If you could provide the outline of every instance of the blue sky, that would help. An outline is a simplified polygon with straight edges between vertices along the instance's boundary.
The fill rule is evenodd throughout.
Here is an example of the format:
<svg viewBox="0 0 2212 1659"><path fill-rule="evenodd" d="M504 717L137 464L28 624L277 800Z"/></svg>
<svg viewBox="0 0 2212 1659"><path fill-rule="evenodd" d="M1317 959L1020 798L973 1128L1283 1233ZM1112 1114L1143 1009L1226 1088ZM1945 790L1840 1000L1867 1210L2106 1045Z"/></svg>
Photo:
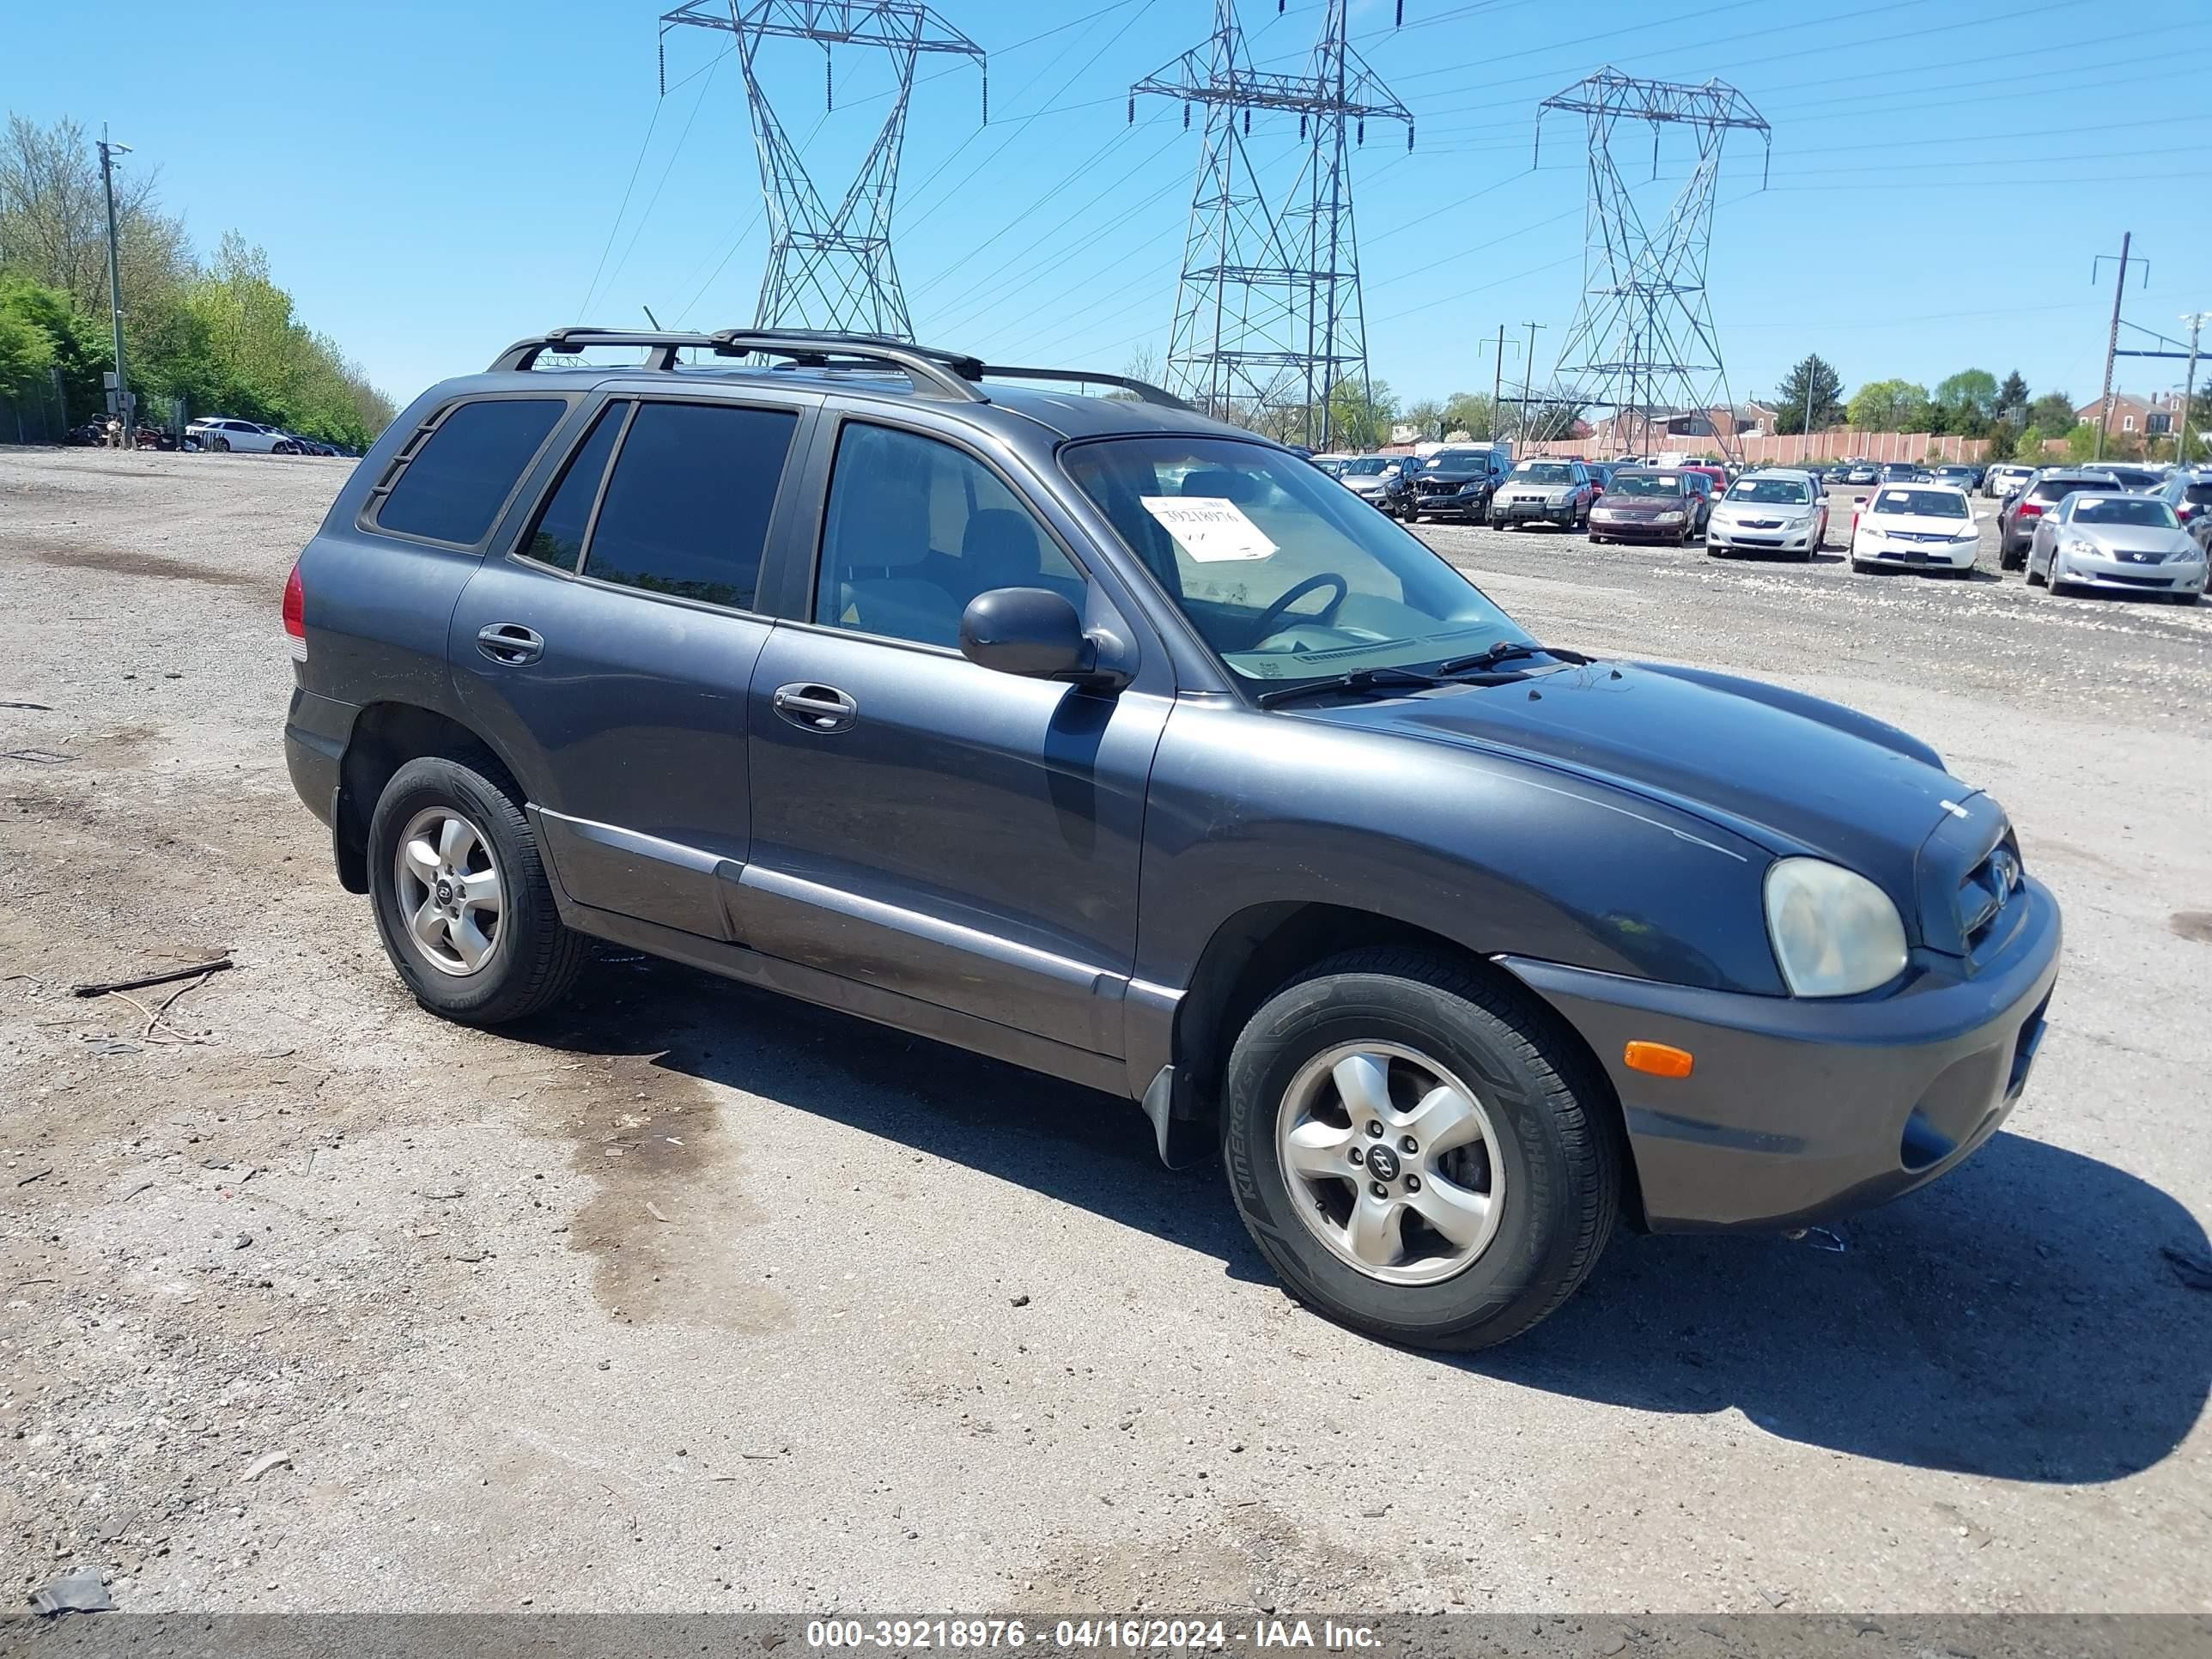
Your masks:
<svg viewBox="0 0 2212 1659"><path fill-rule="evenodd" d="M2173 334L2180 312L2212 308L2212 224L2203 212L2211 133L2192 54L2161 49L2203 29L2201 0L2162 0L2115 14L2086 0L1690 0L1671 14L1625 0L1406 0L1406 26L1392 27L1393 0L1354 0L1353 44L1418 117L1418 148L1374 128L1353 168L1372 370L1407 398L1490 387L1495 328L1537 321L1540 384L1574 314L1582 275L1583 179L1580 131L1554 116L1532 170L1536 102L1595 69L1738 86L1773 126L1770 185L1756 139L1732 143L1720 189L1708 283L1735 394L1766 393L1808 349L1834 362L1848 386L1895 375L1928 383L1972 366L2089 399L2098 391L2112 289L2091 287L2091 258L2132 228L2149 281L2125 301L2130 320ZM571 320L717 327L751 322L765 249L757 163L727 36L688 28L667 39L667 96L658 94L656 0L184 5L121 0L94 37L65 8L15 6L0 37L0 103L37 119L109 120L205 246L234 227L264 246L308 323L332 335L402 402L436 379L478 368L514 336ZM1152 100L1128 126L1126 88L1206 36L1211 0L936 0L941 14L991 52L989 127L972 65L924 58L902 169L897 254L919 337L1000 359L1120 368L1143 345L1164 352L1200 144L1175 106ZM825 195L837 193L884 109L881 64L849 50L834 60L838 109L825 114L822 53L797 46L763 57L763 70ZM1322 18L1322 0L1241 0L1251 55L1267 68L1300 68ZM1292 177L1296 120L1260 118L1254 149ZM2117 384L2145 392L2178 384L2181 364L2123 358ZM1662 175L1681 176L1684 149L1662 149Z"/></svg>

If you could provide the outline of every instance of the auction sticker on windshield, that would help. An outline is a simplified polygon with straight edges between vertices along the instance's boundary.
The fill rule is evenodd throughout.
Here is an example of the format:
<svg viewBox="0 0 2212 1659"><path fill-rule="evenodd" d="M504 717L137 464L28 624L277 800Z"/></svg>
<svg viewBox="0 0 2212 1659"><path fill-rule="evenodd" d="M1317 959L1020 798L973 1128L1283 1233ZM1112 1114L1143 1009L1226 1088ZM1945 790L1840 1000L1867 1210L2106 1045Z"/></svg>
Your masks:
<svg viewBox="0 0 2212 1659"><path fill-rule="evenodd" d="M1139 498L1146 511L1166 529L1191 559L1198 562L1263 560L1279 549L1232 501L1225 498L1144 496Z"/></svg>

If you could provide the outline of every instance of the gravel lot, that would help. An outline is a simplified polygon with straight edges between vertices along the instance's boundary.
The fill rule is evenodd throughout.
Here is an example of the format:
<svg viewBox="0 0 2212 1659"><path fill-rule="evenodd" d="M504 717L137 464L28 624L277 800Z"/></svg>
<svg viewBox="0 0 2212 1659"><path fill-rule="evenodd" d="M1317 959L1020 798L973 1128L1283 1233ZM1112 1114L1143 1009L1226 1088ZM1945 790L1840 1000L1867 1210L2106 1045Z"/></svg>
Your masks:
<svg viewBox="0 0 2212 1659"><path fill-rule="evenodd" d="M1918 731L2013 810L2030 860L2066 902L2071 938L2040 1069L2010 1129L1954 1178L1821 1239L1619 1239L1582 1297L1520 1344L1458 1362L1395 1351L1334 1329L1287 1302L1247 1243L1215 1170L1163 1174L1133 1109L1058 1084L643 960L600 959L572 1011L501 1036L441 1024L405 1000L283 769L280 583L348 462L15 450L0 459L0 1565L17 1594L76 1562L102 1565L136 1609L909 1609L2190 1610L2212 1607L2212 1264L2206 971L2212 967L2212 609L2051 598L1984 569L1972 583L1586 545L1578 537L1422 527L1546 641L1737 668L1842 699ZM239 964L173 1002L72 1000L67 987L228 951Z"/></svg>

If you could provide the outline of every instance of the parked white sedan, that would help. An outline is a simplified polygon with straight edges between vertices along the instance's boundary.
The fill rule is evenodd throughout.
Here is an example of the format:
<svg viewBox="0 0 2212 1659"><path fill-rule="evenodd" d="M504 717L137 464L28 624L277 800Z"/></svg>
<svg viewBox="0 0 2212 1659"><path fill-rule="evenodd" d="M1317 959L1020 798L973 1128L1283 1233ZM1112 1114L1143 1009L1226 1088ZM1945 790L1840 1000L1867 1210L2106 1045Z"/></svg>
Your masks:
<svg viewBox="0 0 2212 1659"><path fill-rule="evenodd" d="M197 440L201 450L219 452L267 453L289 454L298 453L298 445L287 434L272 428L232 417L209 417L191 422L186 428L186 437Z"/></svg>
<svg viewBox="0 0 2212 1659"><path fill-rule="evenodd" d="M1862 572L1885 567L1942 570L1963 576L1973 570L1978 553L1981 522L1990 515L1976 514L1960 488L1932 484L1887 484L1863 503L1854 518L1850 547L1852 569Z"/></svg>

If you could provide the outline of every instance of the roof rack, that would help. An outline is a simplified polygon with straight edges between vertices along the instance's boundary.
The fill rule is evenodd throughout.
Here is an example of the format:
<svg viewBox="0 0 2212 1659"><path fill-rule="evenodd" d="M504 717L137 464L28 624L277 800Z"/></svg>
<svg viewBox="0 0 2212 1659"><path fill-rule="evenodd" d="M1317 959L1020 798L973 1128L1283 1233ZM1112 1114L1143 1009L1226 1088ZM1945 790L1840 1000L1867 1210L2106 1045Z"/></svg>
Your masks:
<svg viewBox="0 0 2212 1659"><path fill-rule="evenodd" d="M887 367L905 371L917 392L969 402L988 402L978 383L988 378L1111 386L1130 392L1145 403L1188 410L1190 405L1157 386L1127 375L1076 369L988 366L974 356L924 346L878 335L794 329L770 330L726 329L710 333L621 330L572 326L515 342L493 361L490 372L529 371L544 352L574 353L592 346L648 347L646 368L659 372L675 369L680 351L696 349L726 357L758 354L785 359L794 368Z"/></svg>

